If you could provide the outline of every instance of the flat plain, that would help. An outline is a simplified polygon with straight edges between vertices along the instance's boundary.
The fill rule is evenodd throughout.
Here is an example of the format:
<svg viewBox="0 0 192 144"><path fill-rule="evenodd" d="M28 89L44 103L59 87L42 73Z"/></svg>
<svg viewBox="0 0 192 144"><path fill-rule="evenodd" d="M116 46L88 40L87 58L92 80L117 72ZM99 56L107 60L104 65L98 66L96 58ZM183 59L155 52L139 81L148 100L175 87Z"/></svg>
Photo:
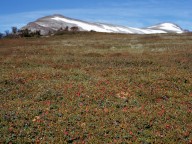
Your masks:
<svg viewBox="0 0 192 144"><path fill-rule="evenodd" d="M101 143L137 143L142 144L159 143L192 143L192 38L192 34L169 34L147 35L129 35L123 34L87 33L82 32L74 34L71 33L57 36L34 38L0 39L0 100L0 143Z"/></svg>

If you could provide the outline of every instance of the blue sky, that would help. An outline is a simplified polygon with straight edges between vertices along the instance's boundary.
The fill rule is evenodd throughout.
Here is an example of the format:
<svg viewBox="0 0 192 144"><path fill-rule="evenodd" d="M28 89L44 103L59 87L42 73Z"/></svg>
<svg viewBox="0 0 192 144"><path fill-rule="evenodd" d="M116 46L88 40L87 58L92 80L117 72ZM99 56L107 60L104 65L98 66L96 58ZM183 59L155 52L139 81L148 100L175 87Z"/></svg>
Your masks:
<svg viewBox="0 0 192 144"><path fill-rule="evenodd" d="M188 29L192 31L192 0L2 0L0 3L1 4L0 13L0 32L4 32L4 31L9 29L13 26L17 26L19 28L23 26L29 22L33 21L41 17L54 14L61 14L68 17L95 22L100 22L136 27L145 27L149 26L163 22L172 22L177 24L183 28Z"/></svg>

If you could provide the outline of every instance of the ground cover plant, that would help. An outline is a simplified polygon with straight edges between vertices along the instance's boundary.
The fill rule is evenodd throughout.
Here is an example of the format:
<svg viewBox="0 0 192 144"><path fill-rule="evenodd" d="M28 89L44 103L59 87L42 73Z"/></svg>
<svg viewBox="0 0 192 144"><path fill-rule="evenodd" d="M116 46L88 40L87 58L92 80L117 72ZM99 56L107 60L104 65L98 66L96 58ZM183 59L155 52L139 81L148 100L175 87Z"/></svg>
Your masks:
<svg viewBox="0 0 192 144"><path fill-rule="evenodd" d="M144 144L155 143L192 143L192 44L192 35L188 34L137 35L111 34L97 33L84 33L66 34L57 36L37 38L0 39L0 107L1 111L0 120L0 143L110 143L140 143Z"/></svg>

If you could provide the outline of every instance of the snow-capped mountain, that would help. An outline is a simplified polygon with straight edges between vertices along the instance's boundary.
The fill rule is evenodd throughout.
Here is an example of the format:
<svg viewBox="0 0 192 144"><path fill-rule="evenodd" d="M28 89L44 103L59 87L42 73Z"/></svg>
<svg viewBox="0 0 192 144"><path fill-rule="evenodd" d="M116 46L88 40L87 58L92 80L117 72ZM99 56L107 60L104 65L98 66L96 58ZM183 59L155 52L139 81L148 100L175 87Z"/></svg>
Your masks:
<svg viewBox="0 0 192 144"><path fill-rule="evenodd" d="M153 26L147 28L157 30L162 30L168 32L182 33L185 31L181 29L178 25L171 23L163 23Z"/></svg>
<svg viewBox="0 0 192 144"><path fill-rule="evenodd" d="M80 20L70 18L62 16L63 15L53 15L51 16L47 16L39 19L34 22L32 22L23 27L22 29L26 29L26 28L32 31L40 30L42 35L45 35L49 33L49 32L53 32L58 30L61 28L65 29L67 27L71 28L72 27L78 27L80 31L92 31L110 33L119 33L138 34L147 34L166 33L184 33L184 30L175 24L171 23L164 23L152 26L145 28L137 28L121 26L108 24L100 23L96 23L88 22Z"/></svg>

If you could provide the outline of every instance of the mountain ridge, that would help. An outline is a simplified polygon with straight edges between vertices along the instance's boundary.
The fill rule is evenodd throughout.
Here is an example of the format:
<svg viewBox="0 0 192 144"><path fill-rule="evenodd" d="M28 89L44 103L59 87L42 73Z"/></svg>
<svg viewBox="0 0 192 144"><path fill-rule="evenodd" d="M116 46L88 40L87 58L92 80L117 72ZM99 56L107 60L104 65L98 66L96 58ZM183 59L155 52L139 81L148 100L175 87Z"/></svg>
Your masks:
<svg viewBox="0 0 192 144"><path fill-rule="evenodd" d="M72 27L78 27L79 29L79 31L92 31L110 33L116 33L135 34L148 34L167 33L184 33L185 31L180 27L176 24L167 22L165 23L160 23L156 25L151 26L144 28L138 28L122 26L118 25L110 24L95 22L89 22L81 20L71 18L58 14L53 14L55 15L51 15L40 18L33 22L28 23L27 25L21 28L22 29L28 29L32 31L35 31L40 30L42 35L46 35L50 32L54 32L57 31L62 28L63 29L65 29L67 27L71 28Z"/></svg>

